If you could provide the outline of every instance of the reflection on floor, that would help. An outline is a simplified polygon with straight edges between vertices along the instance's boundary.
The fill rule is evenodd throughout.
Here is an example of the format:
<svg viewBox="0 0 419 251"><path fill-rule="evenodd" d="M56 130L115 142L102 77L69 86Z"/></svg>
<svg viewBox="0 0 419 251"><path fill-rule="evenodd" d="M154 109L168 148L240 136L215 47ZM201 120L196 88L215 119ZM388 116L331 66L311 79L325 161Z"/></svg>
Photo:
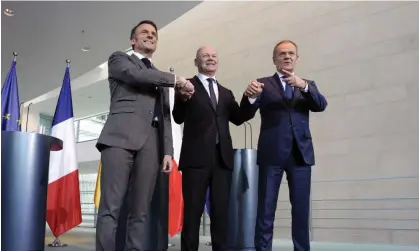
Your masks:
<svg viewBox="0 0 419 251"><path fill-rule="evenodd" d="M47 247L44 251L94 251L95 235L95 229L87 228L77 228L65 234L60 238L62 242L67 244L69 246L60 248ZM313 242L312 245L311 251L419 251L419 246L412 246L408 247L394 246L374 245L356 244L334 243L319 243ZM293 250L291 241L275 240L273 251L291 251ZM169 247L169 251L180 251L180 241L179 237L175 237L169 241L175 246ZM200 251L211 251L211 246L204 245L210 240L209 237L201 237ZM46 240L46 244L52 243L54 239L50 232L47 232Z"/></svg>

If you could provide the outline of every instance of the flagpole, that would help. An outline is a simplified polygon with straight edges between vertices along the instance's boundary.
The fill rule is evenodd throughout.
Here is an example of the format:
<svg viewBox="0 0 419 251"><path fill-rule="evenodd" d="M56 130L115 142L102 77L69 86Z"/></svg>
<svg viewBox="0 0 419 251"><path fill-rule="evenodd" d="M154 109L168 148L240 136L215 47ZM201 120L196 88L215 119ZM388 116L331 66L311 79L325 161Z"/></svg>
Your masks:
<svg viewBox="0 0 419 251"><path fill-rule="evenodd" d="M172 243L170 243L170 236L169 239L168 247L172 247L176 245ZM174 74L174 68L170 67L169 69L170 73Z"/></svg>
<svg viewBox="0 0 419 251"><path fill-rule="evenodd" d="M65 243L62 243L60 239L59 240L59 236L57 236L52 243L48 244L49 247L64 247L69 246ZM68 69L70 66L71 61L68 59L66 59L66 62Z"/></svg>
<svg viewBox="0 0 419 251"><path fill-rule="evenodd" d="M18 123L20 123L21 125L23 112L22 106L24 103L25 102L21 102L19 105L20 116L19 119ZM18 53L17 52L13 52L13 61L16 62L17 60Z"/></svg>

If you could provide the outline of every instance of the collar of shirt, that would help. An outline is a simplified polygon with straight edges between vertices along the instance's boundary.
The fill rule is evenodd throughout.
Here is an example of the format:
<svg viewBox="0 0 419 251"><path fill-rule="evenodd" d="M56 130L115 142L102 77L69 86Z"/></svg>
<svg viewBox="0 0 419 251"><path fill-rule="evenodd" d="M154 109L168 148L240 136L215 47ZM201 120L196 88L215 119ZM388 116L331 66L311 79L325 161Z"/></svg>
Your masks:
<svg viewBox="0 0 419 251"><path fill-rule="evenodd" d="M284 89L285 89L285 87L286 83L284 82L282 77L285 76L285 75L279 72L275 73L277 74L279 78Z"/></svg>
<svg viewBox="0 0 419 251"><path fill-rule="evenodd" d="M281 80L282 82L282 77L285 76L285 75L279 72L277 72L277 74Z"/></svg>
<svg viewBox="0 0 419 251"><path fill-rule="evenodd" d="M137 52L132 51L134 52L132 53L140 59L140 60L144 58L146 57L141 54ZM150 58L147 58L151 61L149 62L152 62Z"/></svg>
<svg viewBox="0 0 419 251"><path fill-rule="evenodd" d="M203 84L208 85L208 80L207 80L208 78L212 78L216 81L217 81L215 77L214 75L214 77L210 77L205 75L201 73L198 73L197 76Z"/></svg>

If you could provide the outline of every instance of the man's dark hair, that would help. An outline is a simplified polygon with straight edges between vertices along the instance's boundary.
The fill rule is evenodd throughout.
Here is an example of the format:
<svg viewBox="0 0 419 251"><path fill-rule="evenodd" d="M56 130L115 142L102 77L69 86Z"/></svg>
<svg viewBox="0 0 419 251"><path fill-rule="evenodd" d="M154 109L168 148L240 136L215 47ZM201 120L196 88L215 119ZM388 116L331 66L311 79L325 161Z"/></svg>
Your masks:
<svg viewBox="0 0 419 251"><path fill-rule="evenodd" d="M286 43L290 43L295 46L297 53L298 55L298 47L296 43L290 40L283 40L281 41L275 45L274 49L273 50L273 55L275 58L275 54L277 47L281 45L282 44Z"/></svg>
<svg viewBox="0 0 419 251"><path fill-rule="evenodd" d="M149 20L144 20L140 22L136 25L136 26L132 28L130 36L130 40L134 39L136 30L140 25L144 24L148 24L154 27L156 31L156 33L158 29L156 24L153 21ZM134 46L132 46L132 49L134 49Z"/></svg>

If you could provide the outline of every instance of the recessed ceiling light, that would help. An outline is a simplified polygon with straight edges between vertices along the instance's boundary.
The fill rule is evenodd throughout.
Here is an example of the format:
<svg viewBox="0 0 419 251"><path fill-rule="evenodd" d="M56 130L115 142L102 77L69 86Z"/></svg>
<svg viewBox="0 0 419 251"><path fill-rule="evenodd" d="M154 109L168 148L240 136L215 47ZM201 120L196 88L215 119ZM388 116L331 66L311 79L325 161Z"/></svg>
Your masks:
<svg viewBox="0 0 419 251"><path fill-rule="evenodd" d="M90 47L86 47L88 46L84 47L83 46L82 51L87 52L90 50Z"/></svg>
<svg viewBox="0 0 419 251"><path fill-rule="evenodd" d="M15 13L14 10L6 8L4 11L4 14L7 16L14 16Z"/></svg>

